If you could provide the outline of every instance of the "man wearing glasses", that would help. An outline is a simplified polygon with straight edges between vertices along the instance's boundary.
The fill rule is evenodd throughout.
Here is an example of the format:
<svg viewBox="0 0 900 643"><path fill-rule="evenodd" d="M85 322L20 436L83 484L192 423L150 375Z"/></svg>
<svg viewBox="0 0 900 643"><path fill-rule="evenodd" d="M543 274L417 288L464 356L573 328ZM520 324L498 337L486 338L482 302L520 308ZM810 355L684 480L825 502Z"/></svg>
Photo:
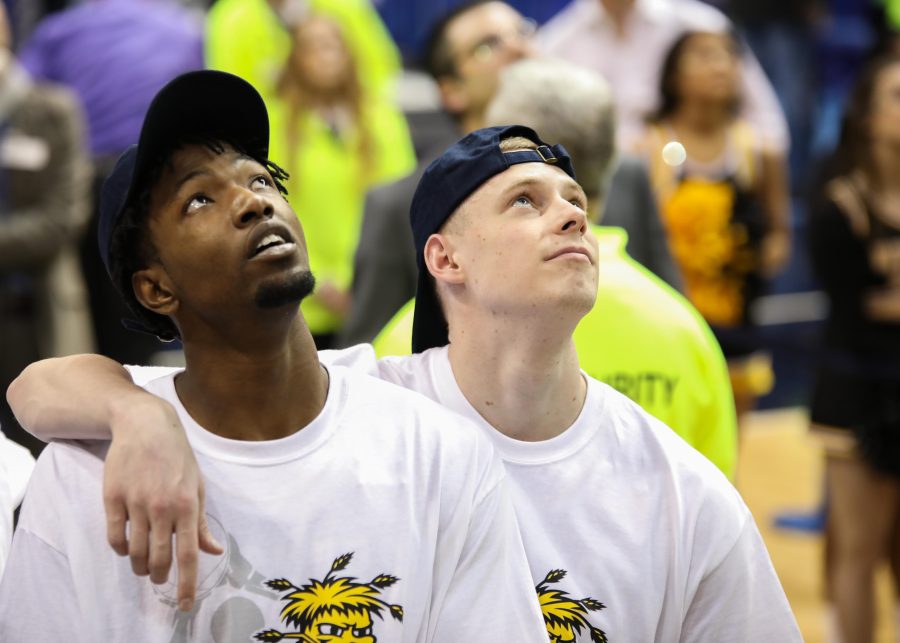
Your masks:
<svg viewBox="0 0 900 643"><path fill-rule="evenodd" d="M532 40L537 24L518 13L514 8L498 0L478 0L460 4L433 26L424 56L424 65L437 84L443 108L453 121L442 136L422 156L418 169L403 180L376 189L369 194L354 266L353 303L338 341L340 347L371 341L401 307L415 295L417 271L408 217L412 196L426 166L461 135L485 127L485 112L496 91L501 71L512 62L534 55Z"/></svg>

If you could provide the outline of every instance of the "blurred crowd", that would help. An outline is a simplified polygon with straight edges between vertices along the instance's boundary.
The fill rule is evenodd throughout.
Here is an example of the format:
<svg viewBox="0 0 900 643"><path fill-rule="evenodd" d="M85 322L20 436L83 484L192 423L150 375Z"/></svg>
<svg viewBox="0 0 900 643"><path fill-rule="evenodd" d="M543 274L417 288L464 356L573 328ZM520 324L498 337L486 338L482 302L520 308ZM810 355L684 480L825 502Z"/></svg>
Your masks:
<svg viewBox="0 0 900 643"><path fill-rule="evenodd" d="M460 135L488 125L520 122L570 150L601 245L601 286L597 306L575 334L583 369L628 395L665 421L732 477L740 420L773 385L771 355L757 325L754 304L805 257L831 305L822 329L809 400L813 428L826 444L829 591L845 641L872 640L871 573L877 563L900 552L900 366L900 10L897 0L558 0L551 2L361 0L4 0L0 14L0 391L29 363L44 357L94 351L128 364L178 361L178 346L128 330L131 316L106 274L96 249L98 194L117 157L136 140L149 101L166 82L182 72L205 67L229 71L250 81L265 98L271 118L271 156L286 172L287 198L303 223L317 288L301 307L319 349L374 342L379 354L407 353L417 268L407 216L413 192L427 164ZM3 401L0 426L8 438L38 454L42 445L22 430Z"/></svg>

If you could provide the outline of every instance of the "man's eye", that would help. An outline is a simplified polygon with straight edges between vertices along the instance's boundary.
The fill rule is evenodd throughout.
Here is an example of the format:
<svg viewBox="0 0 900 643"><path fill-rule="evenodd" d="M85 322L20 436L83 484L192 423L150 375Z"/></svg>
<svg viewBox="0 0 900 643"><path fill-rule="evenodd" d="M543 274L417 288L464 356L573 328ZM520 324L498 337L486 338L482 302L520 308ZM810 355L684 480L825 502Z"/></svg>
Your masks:
<svg viewBox="0 0 900 643"><path fill-rule="evenodd" d="M533 206L533 202L532 202L531 198L525 195L519 195L514 201L512 205L522 207L529 207Z"/></svg>
<svg viewBox="0 0 900 643"><path fill-rule="evenodd" d="M204 194L196 194L189 198L185 206L185 212L196 210L212 202L212 200Z"/></svg>
<svg viewBox="0 0 900 643"><path fill-rule="evenodd" d="M472 56L477 59L484 61L489 60L493 55L497 49L499 49L503 42L501 37L493 35L486 38L475 46L475 47L472 51Z"/></svg>
<svg viewBox="0 0 900 643"><path fill-rule="evenodd" d="M582 210L586 210L586 205L583 200L582 200L578 198L570 200L570 203L576 207Z"/></svg>
<svg viewBox="0 0 900 643"><path fill-rule="evenodd" d="M264 175L259 175L254 177L252 182L254 186L261 187L268 187L272 186L272 182L270 178Z"/></svg>
<svg viewBox="0 0 900 643"><path fill-rule="evenodd" d="M338 626L333 624L320 624L318 627L319 634L325 635L336 636L340 636L344 633L344 628Z"/></svg>

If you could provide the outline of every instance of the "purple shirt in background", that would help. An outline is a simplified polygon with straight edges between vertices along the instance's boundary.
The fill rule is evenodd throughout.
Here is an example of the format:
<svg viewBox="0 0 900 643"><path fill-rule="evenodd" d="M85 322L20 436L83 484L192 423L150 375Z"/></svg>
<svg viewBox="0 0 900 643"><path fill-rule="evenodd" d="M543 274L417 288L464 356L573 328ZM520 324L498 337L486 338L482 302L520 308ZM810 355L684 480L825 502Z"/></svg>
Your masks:
<svg viewBox="0 0 900 643"><path fill-rule="evenodd" d="M19 52L20 61L34 77L68 85L80 97L88 118L91 151L96 156L117 155L137 140L144 115L153 97L164 84L181 73L203 67L202 23L199 17L164 0L97 0L49 16L41 22Z"/></svg>

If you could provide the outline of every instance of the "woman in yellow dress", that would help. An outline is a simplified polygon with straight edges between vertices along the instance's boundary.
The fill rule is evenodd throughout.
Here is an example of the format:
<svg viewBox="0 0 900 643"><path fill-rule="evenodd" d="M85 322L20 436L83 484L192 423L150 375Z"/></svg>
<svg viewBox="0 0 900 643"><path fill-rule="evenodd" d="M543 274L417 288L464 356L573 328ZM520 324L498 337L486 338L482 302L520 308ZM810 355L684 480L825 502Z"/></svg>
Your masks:
<svg viewBox="0 0 900 643"><path fill-rule="evenodd" d="M360 231L364 197L368 189L375 185L402 177L414 168L415 157L406 121L392 101L390 82L375 83L359 76L360 66L337 20L323 13L312 13L292 29L292 49L269 105L272 135L271 154L291 175L287 182L288 198L301 220L307 235L311 267L317 281L317 291L302 304L303 313L320 348L328 347L349 306L353 256Z"/></svg>

